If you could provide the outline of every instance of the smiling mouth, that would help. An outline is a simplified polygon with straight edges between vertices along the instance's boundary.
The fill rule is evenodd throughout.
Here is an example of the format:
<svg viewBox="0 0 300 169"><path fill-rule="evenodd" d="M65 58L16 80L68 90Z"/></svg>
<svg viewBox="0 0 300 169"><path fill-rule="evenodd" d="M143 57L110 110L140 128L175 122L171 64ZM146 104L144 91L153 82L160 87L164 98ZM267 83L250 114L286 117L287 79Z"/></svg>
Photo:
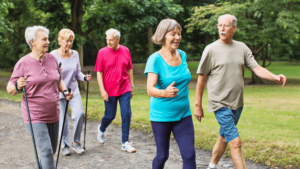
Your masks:
<svg viewBox="0 0 300 169"><path fill-rule="evenodd" d="M174 42L171 44L178 45L179 45L179 42Z"/></svg>
<svg viewBox="0 0 300 169"><path fill-rule="evenodd" d="M223 35L226 35L226 32L222 32L219 34Z"/></svg>

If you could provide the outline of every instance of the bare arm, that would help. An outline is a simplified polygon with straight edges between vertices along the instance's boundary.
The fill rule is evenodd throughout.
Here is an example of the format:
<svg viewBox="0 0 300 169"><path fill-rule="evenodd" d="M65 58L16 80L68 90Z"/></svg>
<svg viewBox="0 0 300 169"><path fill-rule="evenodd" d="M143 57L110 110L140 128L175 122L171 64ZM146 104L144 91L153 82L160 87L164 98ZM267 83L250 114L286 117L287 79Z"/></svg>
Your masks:
<svg viewBox="0 0 300 169"><path fill-rule="evenodd" d="M203 93L205 86L205 84L207 80L207 76L205 75L199 74L197 83L196 88L196 99L194 115L199 122L201 122L201 118L204 118L204 114L202 106L202 99Z"/></svg>
<svg viewBox="0 0 300 169"><path fill-rule="evenodd" d="M103 72L97 72L97 80L99 87L101 95L101 97L104 99L102 100L108 101L108 95L104 87L103 80Z"/></svg>
<svg viewBox="0 0 300 169"><path fill-rule="evenodd" d="M25 77L20 77L17 81L17 86L18 90L22 90L23 87L27 85L26 78L27 80L27 77L23 78ZM15 85L9 84L7 87L7 91L10 95L14 96L18 94L18 93L15 89Z"/></svg>
<svg viewBox="0 0 300 169"><path fill-rule="evenodd" d="M175 86L174 88L175 83L176 82L174 82L168 86L165 90L158 89L156 88L156 84L158 79L158 75L154 73L148 73L147 84L147 92L149 96L156 97L156 98L163 97L175 97L179 94L176 93L179 91Z"/></svg>
<svg viewBox="0 0 300 169"><path fill-rule="evenodd" d="M266 79L272 81L274 81L278 83L282 83L283 84L282 87L284 87L286 83L287 80L285 76L281 74L280 75L276 75L272 73L266 69L260 66L257 66L251 70L255 73L255 74L261 78Z"/></svg>
<svg viewBox="0 0 300 169"><path fill-rule="evenodd" d="M130 82L132 90L131 93L131 99L133 97L134 93L134 83L133 74L133 70L132 69L128 69L129 77Z"/></svg>
<svg viewBox="0 0 300 169"><path fill-rule="evenodd" d="M62 81L64 80L60 80L58 86L59 91L64 94L65 94L67 100L71 100L73 98L73 94L72 90L70 94L68 91L64 93L63 92L64 90L68 90L67 89L64 82Z"/></svg>

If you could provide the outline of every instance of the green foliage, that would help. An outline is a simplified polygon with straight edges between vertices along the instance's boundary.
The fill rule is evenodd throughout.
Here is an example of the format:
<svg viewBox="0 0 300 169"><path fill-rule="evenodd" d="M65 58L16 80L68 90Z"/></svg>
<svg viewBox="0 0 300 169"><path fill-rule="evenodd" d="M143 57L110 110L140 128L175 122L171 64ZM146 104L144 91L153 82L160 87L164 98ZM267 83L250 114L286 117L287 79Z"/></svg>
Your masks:
<svg viewBox="0 0 300 169"><path fill-rule="evenodd" d="M238 29L234 36L234 39L245 42L257 57L258 49L267 43L271 49L270 54L276 57L288 57L291 55L299 54L300 50L293 47L299 44L299 19L300 15L299 4L299 0L288 1L276 0L277 1L269 0L257 0L253 1L243 0L233 0L230 2L222 2L193 8L194 12L192 16L186 21L190 22L186 25L189 33L194 32L194 30L201 30L210 34L211 37L215 37L212 41L218 39L218 32L216 27L218 16L229 13L236 16L238 21Z"/></svg>

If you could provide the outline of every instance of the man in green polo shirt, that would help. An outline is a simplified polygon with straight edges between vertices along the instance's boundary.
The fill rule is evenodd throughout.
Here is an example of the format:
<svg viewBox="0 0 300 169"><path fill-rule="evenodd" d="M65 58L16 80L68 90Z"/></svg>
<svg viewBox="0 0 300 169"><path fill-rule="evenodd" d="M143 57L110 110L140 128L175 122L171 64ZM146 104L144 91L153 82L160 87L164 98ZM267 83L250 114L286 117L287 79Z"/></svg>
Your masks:
<svg viewBox="0 0 300 169"><path fill-rule="evenodd" d="M234 164L237 169L246 169L246 165L241 150L241 142L236 125L237 125L239 119L243 108L244 70L245 66L261 78L281 83L285 86L286 82L286 77L283 75L275 75L259 65L254 58L250 49L243 43L232 39L237 27L237 20L235 16L227 14L219 17L217 25L220 39L208 45L203 52L197 72L199 75L196 90L196 101L194 114L197 120L201 121L204 116L202 105L202 97L206 81L209 101L208 102L208 112L214 112L220 127L218 139L212 153L212 158L208 168L215 168L219 160L222 156L227 146L227 143L229 143L231 155Z"/></svg>

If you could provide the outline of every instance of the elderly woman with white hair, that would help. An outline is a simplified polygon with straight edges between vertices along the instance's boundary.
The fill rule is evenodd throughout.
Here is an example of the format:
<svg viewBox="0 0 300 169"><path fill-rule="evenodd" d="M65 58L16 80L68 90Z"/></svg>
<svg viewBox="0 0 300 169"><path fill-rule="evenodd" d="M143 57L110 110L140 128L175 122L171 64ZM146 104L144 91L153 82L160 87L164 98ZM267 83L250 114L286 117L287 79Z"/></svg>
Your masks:
<svg viewBox="0 0 300 169"><path fill-rule="evenodd" d="M77 51L71 49L75 36L72 30L68 29L62 29L58 35L58 40L60 48L56 49L51 52L56 58L59 64L61 62L62 73L61 71L62 78L68 88L71 88L74 94L74 98L69 101L69 105L72 111L72 120L74 121L73 132L73 136L72 149L76 151L79 154L84 152L84 150L81 146L80 139L82 128L84 121L84 112L83 108L77 80L86 81L90 81L92 77L89 75L85 75L81 72L81 68L79 60L79 56ZM69 146L70 148L68 120L69 118L69 112L66 117L61 146L63 155L70 155ZM64 118L66 103L67 101L63 94L60 94L60 119ZM59 126L59 133L61 133L63 122L61 119Z"/></svg>
<svg viewBox="0 0 300 169"><path fill-rule="evenodd" d="M186 61L187 57L186 53L183 51L178 49L181 39L181 27L174 19L165 19L160 22L152 39L154 43L162 45L162 48L158 51L152 54L148 59L144 73L147 77L147 92L150 97L150 120L156 144L157 152L156 156L153 160L152 169L163 169L166 162L169 156L170 137L171 131L179 147L183 162L183 169L196 169L194 141L194 130L190 107L188 85L191 79L191 75Z"/></svg>
<svg viewBox="0 0 300 169"><path fill-rule="evenodd" d="M67 100L71 100L73 96L73 93L68 93L67 89L64 83L61 79L60 71L57 60L55 58L52 54L47 53L50 42L48 41L49 30L42 26L27 27L25 34L25 39L31 50L31 52L19 60L16 64L13 72L7 86L8 94L15 95L22 92L22 88L25 86L29 109L30 111L32 124L36 145L38 149L40 158L40 168L47 169L53 169L55 168L53 156L56 150L57 142L58 138L59 118L60 107L59 106L59 92L64 93ZM24 95L23 95L21 108L24 121L28 130L29 130L29 122Z"/></svg>

